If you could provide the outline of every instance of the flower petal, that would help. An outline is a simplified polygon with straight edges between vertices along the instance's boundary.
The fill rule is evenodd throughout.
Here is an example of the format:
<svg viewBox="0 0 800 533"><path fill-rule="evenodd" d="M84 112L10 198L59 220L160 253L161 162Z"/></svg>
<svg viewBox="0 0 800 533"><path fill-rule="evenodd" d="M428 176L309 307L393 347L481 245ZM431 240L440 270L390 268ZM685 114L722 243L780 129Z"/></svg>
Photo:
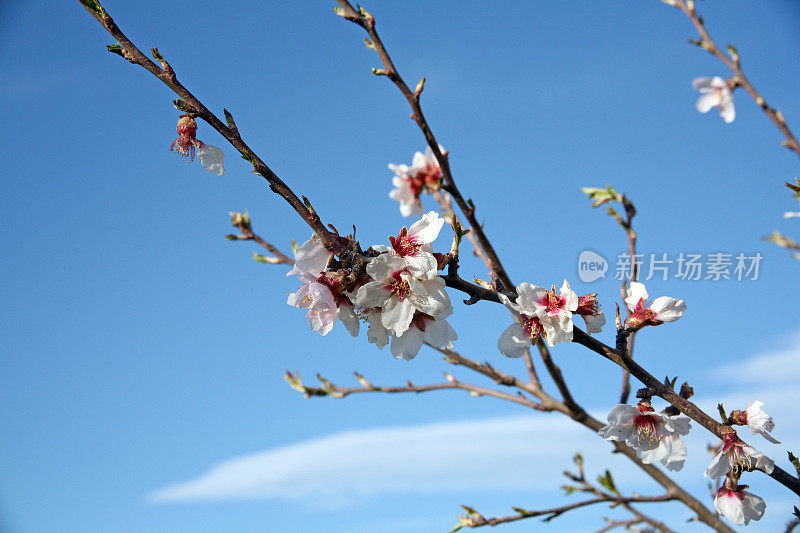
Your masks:
<svg viewBox="0 0 800 533"><path fill-rule="evenodd" d="M531 346L531 338L525 335L520 324L514 322L504 330L499 339L498 344L499 351L505 356L513 358L518 358L524 355L526 349Z"/></svg>
<svg viewBox="0 0 800 533"><path fill-rule="evenodd" d="M224 153L220 148L206 144L202 144L197 150L197 156L203 167L210 172L219 176L223 175L225 171L224 166Z"/></svg>

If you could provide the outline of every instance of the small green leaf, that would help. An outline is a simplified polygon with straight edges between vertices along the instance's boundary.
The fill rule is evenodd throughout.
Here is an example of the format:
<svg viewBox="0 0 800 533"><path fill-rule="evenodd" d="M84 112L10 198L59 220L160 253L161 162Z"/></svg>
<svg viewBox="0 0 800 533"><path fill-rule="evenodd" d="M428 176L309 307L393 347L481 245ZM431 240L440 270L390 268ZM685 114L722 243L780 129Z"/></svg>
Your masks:
<svg viewBox="0 0 800 533"><path fill-rule="evenodd" d="M238 129L235 123L234 119L232 115L227 109L223 108L224 115L226 119L227 124L230 129L238 133Z"/></svg>
<svg viewBox="0 0 800 533"><path fill-rule="evenodd" d="M101 15L105 12L102 7L97 1L93 0L80 0L83 5L88 9L92 11Z"/></svg>
<svg viewBox="0 0 800 533"><path fill-rule="evenodd" d="M125 50L123 48L120 44L117 43L109 45L106 45L107 49L107 51L118 55L121 57L124 57L123 50Z"/></svg>
<svg viewBox="0 0 800 533"><path fill-rule="evenodd" d="M618 491L616 487L612 476L609 470L606 470L603 475L598 476L598 481L603 487L612 492L618 494Z"/></svg>

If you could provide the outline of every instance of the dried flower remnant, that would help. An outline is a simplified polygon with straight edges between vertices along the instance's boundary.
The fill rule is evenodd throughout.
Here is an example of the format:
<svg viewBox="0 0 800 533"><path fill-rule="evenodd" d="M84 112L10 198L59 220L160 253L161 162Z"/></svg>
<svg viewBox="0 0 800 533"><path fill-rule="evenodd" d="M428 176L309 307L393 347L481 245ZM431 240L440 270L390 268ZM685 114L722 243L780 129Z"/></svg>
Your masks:
<svg viewBox="0 0 800 533"><path fill-rule="evenodd" d="M217 175L223 175L225 171L224 166L224 153L220 148L206 144L196 138L197 124L195 120L189 115L184 115L180 117L177 126L178 138L173 142L170 149L182 157L187 158L192 161L196 154L203 167L210 172Z"/></svg>

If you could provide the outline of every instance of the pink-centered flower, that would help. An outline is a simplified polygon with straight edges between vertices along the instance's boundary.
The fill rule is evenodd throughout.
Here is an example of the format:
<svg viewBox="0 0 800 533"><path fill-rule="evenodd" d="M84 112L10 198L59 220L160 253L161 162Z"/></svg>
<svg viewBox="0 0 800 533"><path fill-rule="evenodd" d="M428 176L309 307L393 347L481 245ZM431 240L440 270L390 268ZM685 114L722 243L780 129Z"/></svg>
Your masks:
<svg viewBox="0 0 800 533"><path fill-rule="evenodd" d="M512 324L501 334L497 347L504 356L516 358L521 357L529 347L537 342L540 335L551 347L560 342L571 341L573 337L572 313L578 308L578 298L565 279L561 289L557 293L554 284L550 291L526 282L518 285L516 289L517 297L515 303L503 294L499 294L501 302L520 317L521 323Z"/></svg>
<svg viewBox="0 0 800 533"><path fill-rule="evenodd" d="M446 319L452 312L452 306L435 317L416 311L408 330L398 337L382 325L380 310L373 309L366 313L366 318L370 324L368 332L368 340L382 349L390 343L390 350L393 356L397 359L411 360L417 355L424 342L440 349L449 349L454 346L454 342L458 337L455 331Z"/></svg>
<svg viewBox="0 0 800 533"><path fill-rule="evenodd" d="M643 463L650 464L659 461L670 470L681 471L687 455L686 446L679 437L688 434L691 425L688 417L682 416L671 417L663 413L655 412L648 402L642 401L635 407L624 404L617 404L607 416L608 424L598 430L598 434L605 440L624 442L636 451Z"/></svg>
<svg viewBox="0 0 800 533"><path fill-rule="evenodd" d="M396 237L388 237L392 246L378 245L371 247L378 252L387 252L403 258L409 271L419 278L431 279L437 276L438 266L431 244L438 236L444 223L444 219L435 211L430 211L409 228L403 227Z"/></svg>
<svg viewBox="0 0 800 533"><path fill-rule="evenodd" d="M762 409L763 401L756 401L750 403L746 410L739 412L737 419L738 424L747 425L753 435L760 434L767 440L774 444L780 444L780 442L773 438L769 433L774 429L775 425L773 419Z"/></svg>
<svg viewBox="0 0 800 533"><path fill-rule="evenodd" d="M583 317L586 324L588 333L598 333L602 331L602 327L606 324L606 319L604 314L597 299L597 293L584 295L578 298L578 306L574 313Z"/></svg>
<svg viewBox="0 0 800 533"><path fill-rule="evenodd" d="M735 118L735 111L732 91L728 83L720 77L698 77L691 82L694 89L702 93L696 103L696 109L702 113L706 113L711 109L715 107L719 109L720 115L726 123L731 123Z"/></svg>
<svg viewBox="0 0 800 533"><path fill-rule="evenodd" d="M393 178L393 184L395 188L391 191L389 196L400 203L400 213L406 217L422 214L422 206L420 197L423 192L437 190L442 175L441 170L431 148L427 147L425 153L417 152L413 155L412 166L389 164L388 168L396 174ZM440 152L445 153L444 147L439 146Z"/></svg>
<svg viewBox="0 0 800 533"><path fill-rule="evenodd" d="M735 432L724 434L723 445L719 452L712 460L703 476L715 479L725 476L730 472L740 473L744 471L761 470L770 475L774 468L774 461L757 450L741 441Z"/></svg>
<svg viewBox="0 0 800 533"><path fill-rule="evenodd" d="M414 314L418 311L435 318L451 306L449 298L445 290L445 281L437 276L432 279L420 279L410 272L403 257L390 254L383 254L371 259L366 268L367 273L374 280L360 287L356 293L354 303L365 308L381 308L381 324L397 336L403 335L410 327Z"/></svg>
<svg viewBox="0 0 800 533"><path fill-rule="evenodd" d="M196 154L202 165L205 169L217 175L223 175L225 170L224 167L224 153L220 148L206 144L196 138L197 124L193 118L187 115L183 115L179 120L177 126L178 137L172 144L170 149L182 157L187 158L192 161Z"/></svg>
<svg viewBox="0 0 800 533"><path fill-rule="evenodd" d="M723 486L717 492L714 501L714 507L717 512L726 519L738 525L748 525L751 520L759 521L765 513L766 505L765 501L761 498L751 493L744 490L749 487L746 485L737 485L735 489L730 489Z"/></svg>
<svg viewBox="0 0 800 533"><path fill-rule="evenodd" d="M625 323L626 329L637 330L647 326L655 326L667 322L673 322L681 317L686 308L685 301L664 296L655 299L652 303L648 303L648 294L643 284L638 282L631 282L627 290L627 295L625 302L631 312Z"/></svg>
<svg viewBox="0 0 800 533"><path fill-rule="evenodd" d="M340 273L325 271L333 254L326 249L313 237L295 250L295 264L286 276L297 275L303 284L298 291L287 295L287 304L309 311L306 315L311 329L325 335L331 331L337 319L341 320L352 336L357 336L359 331L359 322L352 303L346 294L344 281Z"/></svg>

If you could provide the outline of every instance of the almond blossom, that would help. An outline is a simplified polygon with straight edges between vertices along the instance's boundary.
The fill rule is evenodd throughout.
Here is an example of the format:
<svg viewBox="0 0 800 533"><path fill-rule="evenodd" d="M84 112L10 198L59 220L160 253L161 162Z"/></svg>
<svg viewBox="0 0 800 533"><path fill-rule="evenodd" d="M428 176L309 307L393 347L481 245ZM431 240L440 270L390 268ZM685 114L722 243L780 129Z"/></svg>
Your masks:
<svg viewBox="0 0 800 533"><path fill-rule="evenodd" d="M220 176L224 174L224 153L220 148L206 144L196 138L197 123L193 118L187 115L183 115L179 120L177 126L178 137L172 144L170 149L183 157L188 157L189 161L193 160L196 154L202 165L208 171Z"/></svg>
<svg viewBox="0 0 800 533"><path fill-rule="evenodd" d="M345 292L345 281L339 272L324 272L333 254L325 249L314 236L295 250L295 264L286 276L297 275L303 284L298 291L287 295L287 304L303 309L308 309L307 316L311 330L320 332L323 336L331 331L337 319L341 320L352 336L357 336L359 331L359 322L352 303Z"/></svg>
<svg viewBox="0 0 800 533"><path fill-rule="evenodd" d="M550 291L526 282L517 286L516 290L517 296L515 304L509 298L501 293L499 295L501 302L521 317L521 323L510 324L502 334L498 342L498 348L503 355L514 358L521 357L529 347L537 342L540 335L551 347L560 342L571 341L573 337L572 313L578 309L578 298L565 279L561 289L556 293L554 284Z"/></svg>
<svg viewBox="0 0 800 533"><path fill-rule="evenodd" d="M751 520L759 521L765 513L766 505L765 501L761 498L751 493L744 490L749 487L746 485L736 485L734 489L727 488L724 486L718 489L714 501L714 508L719 514L728 520L738 525L748 525Z"/></svg>
<svg viewBox="0 0 800 533"><path fill-rule="evenodd" d="M404 164L396 165L391 163L387 166L394 172L393 183L395 189L391 191L389 196L400 203L400 213L406 217L422 214L422 207L420 196L423 192L438 189L440 180L442 175L441 170L431 148L427 147L425 153L419 152L414 153L411 167ZM444 149L440 144L439 149L441 153L445 153Z"/></svg>
<svg viewBox="0 0 800 533"><path fill-rule="evenodd" d="M387 252L403 258L409 271L419 278L431 279L437 276L438 266L431 244L438 236L444 223L444 219L435 211L430 211L409 228L403 227L396 237L388 237L392 246L377 245L371 247L378 252Z"/></svg>
<svg viewBox="0 0 800 533"><path fill-rule="evenodd" d="M734 418L738 424L747 425L753 435L760 434L767 440L774 444L780 444L780 442L773 438L769 433L773 430L775 425L773 419L766 413L762 409L763 401L756 401L750 403L746 410L731 414L736 415Z"/></svg>
<svg viewBox="0 0 800 533"><path fill-rule="evenodd" d="M774 468L774 461L739 439L735 432L724 434L723 446L713 459L704 473L704 477L715 479L725 476L730 472L740 473L744 471L761 470L770 475Z"/></svg>
<svg viewBox="0 0 800 533"><path fill-rule="evenodd" d="M625 442L629 446L637 451L637 455L646 465L659 461L670 470L678 471L682 469L687 455L687 449L680 436L688 434L690 427L689 418L684 416L671 417L663 413L655 412L648 401L640 401L637 407L619 403L612 409L607 418L609 424L599 429L598 434L605 440Z"/></svg>
<svg viewBox="0 0 800 533"><path fill-rule="evenodd" d="M397 165L389 164L388 168L396 174L392 179L395 188L390 192L389 197L394 200L400 203L399 209L402 216L409 217L421 214L423 211L422 203L419 197L422 191L421 187L414 181L410 174L410 170L408 166L404 164Z"/></svg>
<svg viewBox="0 0 800 533"><path fill-rule="evenodd" d="M390 254L382 254L370 261L366 268L367 273L373 280L360 287L355 295L354 303L365 308L381 308L381 324L397 336L403 335L409 328L416 310L434 318L450 307L450 301L445 289L445 281L439 276L430 279L420 279L407 269L405 258Z"/></svg>
<svg viewBox="0 0 800 533"><path fill-rule="evenodd" d="M597 293L584 295L578 298L578 305L574 313L582 316L586 324L588 333L598 333L602 331L602 327L606 324L606 319L604 314L597 299Z"/></svg>
<svg viewBox="0 0 800 533"><path fill-rule="evenodd" d="M731 123L735 118L735 111L732 91L728 83L720 77L698 77L691 82L694 89L702 93L696 103L696 109L702 113L706 113L714 107L718 108L721 116L726 123Z"/></svg>
<svg viewBox="0 0 800 533"><path fill-rule="evenodd" d="M646 326L655 326L667 322L673 322L681 317L686 308L685 301L664 296L657 298L652 302L648 304L648 294L643 284L638 282L631 282L626 291L627 295L624 300L631 314L625 321L625 328L634 331Z"/></svg>
<svg viewBox="0 0 800 533"><path fill-rule="evenodd" d="M380 350L390 343L390 351L396 359L412 360L416 356L424 343L440 349L449 349L454 346L454 342L458 337L455 331L446 319L453 312L451 306L435 317L416 311L408 330L400 336L395 335L384 327L381 321L379 309L370 310L365 317L370 324L368 335L369 342L377 345Z"/></svg>

